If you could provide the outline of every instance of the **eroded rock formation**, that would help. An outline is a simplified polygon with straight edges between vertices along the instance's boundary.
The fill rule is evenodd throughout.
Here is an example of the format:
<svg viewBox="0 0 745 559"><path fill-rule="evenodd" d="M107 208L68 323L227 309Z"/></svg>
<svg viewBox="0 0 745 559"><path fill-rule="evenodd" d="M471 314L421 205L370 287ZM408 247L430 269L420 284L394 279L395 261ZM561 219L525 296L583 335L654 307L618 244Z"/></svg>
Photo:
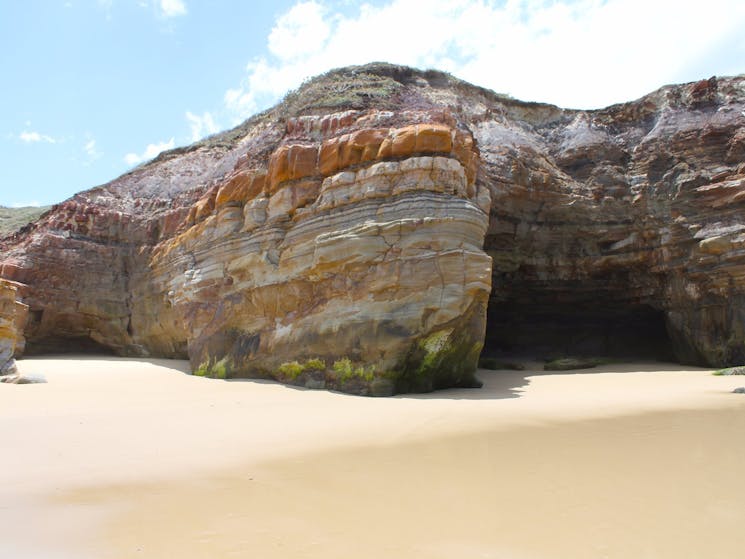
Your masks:
<svg viewBox="0 0 745 559"><path fill-rule="evenodd" d="M17 372L15 358L23 353L25 342L23 334L28 307L18 300L17 287L11 282L0 279L0 381L15 381Z"/></svg>
<svg viewBox="0 0 745 559"><path fill-rule="evenodd" d="M21 299L32 308L25 331L29 353L65 350L103 350L125 355L188 356L199 375L271 377L285 382L373 395L472 384L488 316L487 351L617 353L644 346L657 356L716 366L745 362L745 220L745 78L721 78L662 89L637 101L597 111L577 111L516 101L437 73L379 64L336 71L313 80L278 106L225 133L163 155L104 186L78 194L2 244L1 276L19 282Z"/></svg>
<svg viewBox="0 0 745 559"><path fill-rule="evenodd" d="M423 123L395 126L395 114L353 111L321 117L288 120L285 140L270 156L267 169L239 166L226 180L207 191L186 219L186 229L154 248L148 263L148 281L138 281L133 300L143 300L156 293L146 308L136 305L132 330L144 333L137 341L148 347L162 343L162 351L171 352L174 340L186 344L194 369L210 374L266 376L359 392L391 393L395 390L428 390L438 386L472 384L474 367L481 350L490 285L490 259L482 250L490 203L488 189L475 187L472 173L478 156L469 133L432 120L437 116L424 112L405 115L406 121L419 120Z"/></svg>

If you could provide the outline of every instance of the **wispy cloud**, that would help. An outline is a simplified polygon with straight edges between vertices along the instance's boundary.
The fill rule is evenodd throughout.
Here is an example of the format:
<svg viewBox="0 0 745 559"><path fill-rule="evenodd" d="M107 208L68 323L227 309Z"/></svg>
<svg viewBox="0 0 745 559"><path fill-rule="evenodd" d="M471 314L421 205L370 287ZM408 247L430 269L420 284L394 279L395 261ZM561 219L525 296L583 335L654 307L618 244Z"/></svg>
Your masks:
<svg viewBox="0 0 745 559"><path fill-rule="evenodd" d="M40 202L36 200L32 200L34 201L29 201L15 202L10 204L11 209L12 208L38 207L42 205Z"/></svg>
<svg viewBox="0 0 745 559"><path fill-rule="evenodd" d="M188 11L184 0L138 0L137 5L142 8L152 8L153 12L158 16L167 19L187 15ZM111 19L114 0L97 0L98 4L105 12L107 19Z"/></svg>
<svg viewBox="0 0 745 559"><path fill-rule="evenodd" d="M210 112L205 112L200 116L187 111L186 116L191 128L191 141L197 141L208 135L218 132L219 128L216 124L212 115Z"/></svg>
<svg viewBox="0 0 745 559"><path fill-rule="evenodd" d="M182 0L159 0L158 4L161 15L168 18L182 16L187 14L187 8Z"/></svg>
<svg viewBox="0 0 745 559"><path fill-rule="evenodd" d="M96 140L94 139L89 140L84 146L84 151L91 157L95 157L101 155L97 152L96 147Z"/></svg>
<svg viewBox="0 0 745 559"><path fill-rule="evenodd" d="M99 7L103 12L107 21L111 21L113 19L112 12L114 0L96 0Z"/></svg>
<svg viewBox="0 0 745 559"><path fill-rule="evenodd" d="M34 131L24 131L19 134L18 138L25 143L46 143L55 144L58 140L53 137Z"/></svg>
<svg viewBox="0 0 745 559"><path fill-rule="evenodd" d="M98 149L96 141L90 134L86 134L86 141L82 148L88 159L82 164L85 166L89 166L95 161L99 159L103 156L103 153Z"/></svg>
<svg viewBox="0 0 745 559"><path fill-rule="evenodd" d="M145 161L152 159L162 152L174 148L175 144L175 140L173 137L167 142L162 142L154 144L149 144L141 154L133 153L129 153L124 156L124 160L128 165L133 166Z"/></svg>
<svg viewBox="0 0 745 559"><path fill-rule="evenodd" d="M303 0L278 17L266 41L267 54L249 61L243 81L224 93L225 107L238 119L271 105L288 90L299 85L303 79L335 67L381 60L420 67L443 69L469 81L524 99L550 102L569 107L598 107L637 97L665 83L696 79L704 66L708 74L741 72L745 53L745 42L740 39L745 25L745 3L740 0L709 0L705 11L698 4L664 0L508 0L501 2L482 0L430 0L425 11L416 0L392 0L378 7L364 3L350 16L334 10L332 3L319 0ZM737 53L722 49L722 45L737 45ZM674 13L675 25L660 25L669 19ZM629 40L629 34L644 40Z"/></svg>

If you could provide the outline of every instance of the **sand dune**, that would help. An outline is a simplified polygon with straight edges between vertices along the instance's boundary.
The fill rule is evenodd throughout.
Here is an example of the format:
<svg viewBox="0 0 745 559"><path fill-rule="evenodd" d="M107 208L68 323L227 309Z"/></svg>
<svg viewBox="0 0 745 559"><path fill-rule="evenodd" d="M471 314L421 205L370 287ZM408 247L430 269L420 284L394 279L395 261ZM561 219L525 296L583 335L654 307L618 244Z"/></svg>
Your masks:
<svg viewBox="0 0 745 559"><path fill-rule="evenodd" d="M133 359L47 358L19 361L22 374L46 377L46 384L0 385L0 433L4 449L0 494L0 557L304 557L496 557L500 558L609 557L736 557L744 547L745 489L740 479L745 466L745 396L731 393L745 378L712 376L710 371L653 363L606 366L572 374L546 374L541 371L480 372L486 386L479 390L449 390L426 395L376 399L295 389L264 382L227 382L187 376L184 362Z"/></svg>

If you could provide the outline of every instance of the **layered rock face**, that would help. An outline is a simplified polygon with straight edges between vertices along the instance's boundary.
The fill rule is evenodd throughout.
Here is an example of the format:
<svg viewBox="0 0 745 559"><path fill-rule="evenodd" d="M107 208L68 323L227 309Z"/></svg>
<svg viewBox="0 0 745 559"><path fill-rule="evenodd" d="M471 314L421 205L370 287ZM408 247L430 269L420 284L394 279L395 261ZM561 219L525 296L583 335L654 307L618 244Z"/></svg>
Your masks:
<svg viewBox="0 0 745 559"><path fill-rule="evenodd" d="M162 342L167 349L173 338L185 340L193 367L201 373L218 376L251 375L363 393L389 393L474 383L473 373L482 345L491 275L491 260L482 250L490 203L488 190L474 185L473 171L477 157L470 134L431 120L437 116L425 112L402 115L352 111L320 117L288 120L285 140L270 156L267 169L238 168L225 182L210 189L187 218L188 229L155 247L148 265L148 278L136 283L146 289L134 292L134 301L148 301L147 306L133 305L133 330L144 333L140 343ZM394 126L397 118L423 123ZM155 287L156 298L147 299Z"/></svg>
<svg viewBox="0 0 745 559"><path fill-rule="evenodd" d="M651 356L672 357L686 363L716 366L745 361L743 298L743 190L745 186L745 78L715 79L662 89L638 101L598 111L561 111L543 106L517 115L529 122L518 125L488 121L478 124L474 133L481 150L486 181L491 185L493 203L486 249L495 259L489 343L514 348L554 343L554 349L622 354L629 348L646 346Z"/></svg>
<svg viewBox="0 0 745 559"><path fill-rule="evenodd" d="M0 381L6 380L11 381L15 380L17 371L14 358L19 356L23 353L25 342L23 334L28 307L17 299L17 287L11 282L0 279Z"/></svg>
<svg viewBox="0 0 745 559"><path fill-rule="evenodd" d="M228 132L163 155L104 186L80 194L52 209L33 225L1 242L0 276L14 280L31 311L25 331L29 353L68 350L190 358L195 373L221 377L268 377L295 384L366 394L384 394L475 384L473 374L486 332L486 352L620 354L642 350L652 356L710 365L735 364L745 360L745 224L741 218L745 187L745 78L722 78L662 89L638 101L597 111L577 111L514 101L437 73L379 64L336 71L312 81L281 104Z"/></svg>

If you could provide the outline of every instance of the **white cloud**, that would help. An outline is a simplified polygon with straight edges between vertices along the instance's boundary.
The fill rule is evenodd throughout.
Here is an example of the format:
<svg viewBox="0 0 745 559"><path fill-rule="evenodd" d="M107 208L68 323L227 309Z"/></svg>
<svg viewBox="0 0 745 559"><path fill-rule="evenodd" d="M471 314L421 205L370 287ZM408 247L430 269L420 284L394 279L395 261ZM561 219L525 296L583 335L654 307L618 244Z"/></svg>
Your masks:
<svg viewBox="0 0 745 559"><path fill-rule="evenodd" d="M267 38L267 54L249 62L243 82L224 93L225 106L240 119L277 101L287 90L297 86L306 78L335 67L381 61L445 70L474 83L526 100L545 101L569 107L591 108L636 98L664 84L745 70L745 42L740 39L745 25L745 3L740 0L709 0L704 11L698 4L667 0L507 0L503 2L484 0L430 0L425 10L417 0L392 0L378 6L363 3L352 16L340 13L320 1L300 1L278 18Z"/></svg>
<svg viewBox="0 0 745 559"><path fill-rule="evenodd" d="M24 131L19 134L19 139L25 143L37 143L41 142L53 144L57 143L57 139L47 135L41 134L35 131Z"/></svg>
<svg viewBox="0 0 745 559"><path fill-rule="evenodd" d="M10 204L11 209L12 208L38 207L42 205L40 202L36 200L32 200L34 201L29 201L15 202Z"/></svg>
<svg viewBox="0 0 745 559"><path fill-rule="evenodd" d="M157 0L157 5L160 15L167 18L182 16L187 14L187 8L182 0Z"/></svg>
<svg viewBox="0 0 745 559"><path fill-rule="evenodd" d="M186 117L189 122L191 130L191 141L197 141L208 135L213 134L219 131L219 128L214 121L213 117L210 112L205 112L200 116L187 111L186 113Z"/></svg>
<svg viewBox="0 0 745 559"><path fill-rule="evenodd" d="M84 146L84 149L86 153L90 156L94 156L98 153L96 150L96 143L95 139L91 139L91 140L87 142Z"/></svg>
<svg viewBox="0 0 745 559"><path fill-rule="evenodd" d="M84 166L88 166L94 162L102 157L104 155L97 149L96 141L90 134L86 134L86 142L83 146L83 150L87 156L87 160L83 164Z"/></svg>
<svg viewBox="0 0 745 559"><path fill-rule="evenodd" d="M324 20L327 10L322 5L314 1L299 2L287 12L279 17L268 38L268 48L271 53L283 60L291 60L301 56L305 57L321 49L324 43L328 39L331 29L329 24Z"/></svg>
<svg viewBox="0 0 745 559"><path fill-rule="evenodd" d="M227 108L233 113L238 116L238 121L242 117L246 117L258 111L259 105L255 99L255 93L251 91L249 87L242 85L236 88L227 90L224 96L224 101ZM277 94L270 96L270 101L277 98Z"/></svg>
<svg viewBox="0 0 745 559"><path fill-rule="evenodd" d="M113 0L98 0L98 4L100 8L104 13L107 21L111 21L113 19L112 12L113 4Z"/></svg>
<svg viewBox="0 0 745 559"><path fill-rule="evenodd" d="M183 0L137 0L137 5L141 8L151 11L156 17L168 19L187 15L188 11L187 7ZM113 0L99 0L99 2L106 2L110 5Z"/></svg>
<svg viewBox="0 0 745 559"><path fill-rule="evenodd" d="M175 145L175 140L173 137L167 142L163 142L155 144L149 144L142 154L129 153L124 156L124 160L128 165L133 166L145 161L152 159L165 150L173 149Z"/></svg>

